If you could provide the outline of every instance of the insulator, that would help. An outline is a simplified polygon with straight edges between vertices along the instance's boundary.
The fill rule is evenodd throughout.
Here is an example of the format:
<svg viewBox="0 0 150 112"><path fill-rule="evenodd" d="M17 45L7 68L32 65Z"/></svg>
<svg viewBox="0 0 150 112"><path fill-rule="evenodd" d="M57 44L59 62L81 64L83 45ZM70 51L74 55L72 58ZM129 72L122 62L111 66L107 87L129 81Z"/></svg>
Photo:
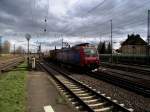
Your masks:
<svg viewBox="0 0 150 112"><path fill-rule="evenodd" d="M44 32L46 32L46 29L44 29Z"/></svg>
<svg viewBox="0 0 150 112"><path fill-rule="evenodd" d="M46 18L45 21L46 22L47 22Z"/></svg>

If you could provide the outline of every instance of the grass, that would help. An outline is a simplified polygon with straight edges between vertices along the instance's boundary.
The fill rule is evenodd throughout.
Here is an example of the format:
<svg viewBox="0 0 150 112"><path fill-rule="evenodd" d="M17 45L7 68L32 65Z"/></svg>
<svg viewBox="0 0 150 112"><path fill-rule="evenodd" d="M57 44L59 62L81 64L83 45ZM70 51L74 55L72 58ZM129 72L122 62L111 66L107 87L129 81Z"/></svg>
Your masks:
<svg viewBox="0 0 150 112"><path fill-rule="evenodd" d="M26 68L26 64L21 64L20 66L12 71L11 71L0 76L0 112L25 112L26 100L26 76L27 72Z"/></svg>

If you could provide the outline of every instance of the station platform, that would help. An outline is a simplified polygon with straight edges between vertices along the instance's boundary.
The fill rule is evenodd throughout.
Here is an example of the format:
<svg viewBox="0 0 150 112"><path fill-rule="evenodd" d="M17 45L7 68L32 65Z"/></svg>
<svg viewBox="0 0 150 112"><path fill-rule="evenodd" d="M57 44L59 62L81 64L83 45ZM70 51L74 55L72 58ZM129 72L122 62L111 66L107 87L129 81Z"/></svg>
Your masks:
<svg viewBox="0 0 150 112"><path fill-rule="evenodd" d="M45 72L37 71L29 71L27 78L27 112L74 112L73 108L67 104L63 97L59 94L59 92L53 83L50 78Z"/></svg>

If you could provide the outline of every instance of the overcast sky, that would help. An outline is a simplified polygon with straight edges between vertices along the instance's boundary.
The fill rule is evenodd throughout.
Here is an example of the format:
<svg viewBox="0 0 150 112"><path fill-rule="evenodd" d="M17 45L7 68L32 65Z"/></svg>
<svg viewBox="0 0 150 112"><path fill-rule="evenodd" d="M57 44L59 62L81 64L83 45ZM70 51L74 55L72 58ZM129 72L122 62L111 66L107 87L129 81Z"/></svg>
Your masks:
<svg viewBox="0 0 150 112"><path fill-rule="evenodd" d="M110 39L110 21L112 18L113 30L113 41L116 42L113 47L118 47L119 43L127 38L127 34L136 33L140 34L144 40L146 40L147 34L147 12L150 7L150 0L0 0L0 34L3 38L3 40L9 39L9 41L13 44L19 45L26 46L26 42L24 35L27 33L31 34L32 38L31 43L34 44L38 41L41 41L54 48L54 45L59 45L63 36L64 40L72 45L78 43L83 42L98 43L100 40L108 42ZM46 32L43 30L46 29Z"/></svg>

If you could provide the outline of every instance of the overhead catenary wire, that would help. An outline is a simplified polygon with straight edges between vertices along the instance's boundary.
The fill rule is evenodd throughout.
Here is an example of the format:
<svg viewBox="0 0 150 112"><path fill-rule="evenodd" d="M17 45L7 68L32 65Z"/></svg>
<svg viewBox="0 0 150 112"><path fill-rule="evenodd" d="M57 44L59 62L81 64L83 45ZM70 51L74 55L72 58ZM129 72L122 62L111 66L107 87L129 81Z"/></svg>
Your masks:
<svg viewBox="0 0 150 112"><path fill-rule="evenodd" d="M118 15L119 16L124 16L130 13L130 14L136 11L138 10L136 10L132 11L131 10L139 8L140 9L141 8L142 9L145 4L145 3L149 3L150 1L145 1L147 2L142 3L142 5L133 7L133 8L127 11L131 11L130 12L125 11L125 12ZM106 21L104 22L106 22L110 21L108 20ZM115 15L114 19L116 17ZM73 33L74 32L71 33L72 35ZM99 23L102 24L104 23ZM67 32L69 33L71 32ZM113 19L113 18L112 17L112 19ZM95 22L95 24L96 24L96 23ZM86 28L87 28L87 27L86 26ZM84 33L84 32L83 31L83 33Z"/></svg>
<svg viewBox="0 0 150 112"><path fill-rule="evenodd" d="M48 23L49 11L49 2L50 4L49 0L47 0L47 5L46 9L47 7L45 16L44 20L45 24L44 32L47 32Z"/></svg>
<svg viewBox="0 0 150 112"><path fill-rule="evenodd" d="M123 27L128 26L132 24L135 24L135 26L138 22L143 21L143 24L145 23L146 25L146 22L144 22L146 20L145 17L140 19L139 20L135 18L133 18L129 20L126 22L122 21L122 23L117 25L117 23L115 23L115 28L114 29ZM84 31L80 30L80 32L75 32L71 34L77 33L78 34L85 33L91 31L92 31L92 29L97 27L97 25L95 26L87 28L89 29L85 28L88 30ZM106 24L105 24L99 28L96 29L99 31L101 30L99 29L103 29L104 31L104 27ZM115 21L117 21L116 19ZM132 21L132 19L133 19L133 20ZM129 21L129 22L128 23L128 21ZM130 23L130 21L131 21L131 22ZM101 25L102 25L102 24L101 23ZM107 24L107 25L108 25L109 24ZM83 27L83 29L84 29L84 28ZM94 30L94 32L95 32L95 31Z"/></svg>
<svg viewBox="0 0 150 112"><path fill-rule="evenodd" d="M101 34L101 36L110 35L110 31L108 29L107 30L104 30L104 32L99 32L98 30L92 31L91 32L86 32L87 35L96 35L100 33ZM135 23L135 22L133 22L127 25L131 25L131 27L132 27L136 25L136 26L143 25L143 23L145 23L145 21L141 21L141 22ZM115 26L116 27L115 29L113 29L113 35L115 35L116 36L118 33L116 31L118 31L119 29L118 27ZM127 32L123 32L123 29L121 33L123 34ZM118 28L117 30L116 28ZM123 25L123 24L122 24Z"/></svg>
<svg viewBox="0 0 150 112"><path fill-rule="evenodd" d="M128 22L123 22L120 24L114 23L114 29L128 26L128 25L132 25L135 24L135 25L139 23L137 22L141 22L141 21L146 24L146 22L145 18L138 19L134 18L131 19L127 21L130 21ZM93 31L91 30L97 26L94 26L92 27L87 30L82 32L82 31L79 33L76 32L77 34L86 33L90 31ZM96 32L97 30L100 31L100 29L107 30L103 28L105 27L104 26L106 26L106 24L102 27L98 28L97 28ZM116 20L115 20L113 21L118 21ZM109 25L108 22L107 25ZM132 19L133 19L133 20L132 21ZM101 23L101 25L102 25L102 24ZM94 30L94 32L95 32L95 31Z"/></svg>
<svg viewBox="0 0 150 112"><path fill-rule="evenodd" d="M95 10L96 8L101 6L102 5L103 5L106 0L104 0L97 5L93 7L84 14L80 17L82 17L86 14L88 14ZM63 31L67 32L69 30L66 31L65 31L68 27L72 25L72 23L69 24L64 27L63 26ZM69 28L70 31L71 28ZM65 28L65 29L64 30L64 28Z"/></svg>
<svg viewBox="0 0 150 112"><path fill-rule="evenodd" d="M107 0L103 0L103 1L99 3L91 9L87 11L87 15L88 14L92 12L96 9L102 5L103 5L103 3Z"/></svg>
<svg viewBox="0 0 150 112"><path fill-rule="evenodd" d="M90 13L93 12L96 8L92 8L92 10L90 9L89 11L90 11ZM103 24L109 21L109 20L106 20L106 21L99 24ZM103 1L101 5L103 5L104 3ZM89 13L85 13L85 14L89 14ZM84 15L81 16L83 18ZM82 23L82 24L86 24L86 23ZM98 5L94 6L95 7ZM85 15L86 17L87 15ZM96 23L96 24L98 24ZM69 30L68 31L69 32ZM118 5L117 5L118 6ZM97 7L98 8L98 7ZM90 10L91 10L91 11ZM88 11L87 11L88 12ZM70 25L71 26L71 25ZM70 28L69 28L70 29Z"/></svg>
<svg viewBox="0 0 150 112"><path fill-rule="evenodd" d="M136 11L145 9L147 9L142 6L147 5L145 4L150 2L148 1L144 1L146 2L142 2L141 5L136 6L131 8L132 9L128 9L123 12L116 14L115 13L113 18L110 18L113 16L110 14L111 12L106 13L106 16L108 13L108 17L111 17L106 21L104 22L106 23L101 23L100 21L96 21L94 24L96 25L94 26L93 24L91 28L86 25L86 22L84 23L85 25L83 25L77 29L73 30L75 29L71 30L73 26L70 27L70 25L72 25L70 21L70 24L67 26L64 27L66 28L62 29L66 31L64 32L68 35L72 34L70 35L77 34L75 35L81 34L82 34L82 35L86 33L87 34L89 34L85 32L92 32L92 34L101 34L101 31L103 31L105 25L108 26L106 25L109 20L109 19L113 19L113 21L114 29L112 30L115 30L120 28L121 30L125 28L123 27L129 27L131 25L135 26L139 24L141 25L145 23L145 21L144 23L145 18L144 16L142 20L142 16L140 20L139 20L134 17L132 18L127 18L126 20L122 21L123 20L116 18L119 16L126 17L126 15L132 15L132 13L134 13ZM95 8L91 9L91 12L90 10L87 12L91 13L94 13L94 10L93 9ZM94 28L98 26L99 25L100 27L95 30L93 30ZM47 21L46 19L46 23L45 27L47 28L48 26ZM117 25L118 20L120 20L118 21L123 23L119 23ZM84 29L83 33L82 30L79 29ZM114 8L116 10L117 8L114 7L113 10ZM45 16L45 18L49 18L47 17ZM96 10L98 8L97 6ZM103 13L102 11L101 15ZM120 5L122 6L121 3ZM108 30L107 28L106 30ZM140 23L137 23L138 22Z"/></svg>
<svg viewBox="0 0 150 112"><path fill-rule="evenodd" d="M91 35L89 34L93 35L91 34L95 35L94 34L96 35L100 33L101 35L102 36L111 34L110 33L110 32L107 28L107 30L104 31L106 32L101 32L98 30L92 31L88 33L86 31L86 34ZM144 25L142 24L146 22L144 21L143 21L136 23L134 22L129 24L128 22L128 25L132 26L137 25L135 26ZM116 33L116 29L117 31L121 28L114 26L115 28L114 27L113 32L114 36ZM123 24L122 23L122 25L123 25ZM125 24L124 23L124 25L125 25ZM126 23L126 25L127 25L127 24ZM121 27L121 26L120 25L120 27ZM124 31L124 33L125 33L125 32Z"/></svg>

